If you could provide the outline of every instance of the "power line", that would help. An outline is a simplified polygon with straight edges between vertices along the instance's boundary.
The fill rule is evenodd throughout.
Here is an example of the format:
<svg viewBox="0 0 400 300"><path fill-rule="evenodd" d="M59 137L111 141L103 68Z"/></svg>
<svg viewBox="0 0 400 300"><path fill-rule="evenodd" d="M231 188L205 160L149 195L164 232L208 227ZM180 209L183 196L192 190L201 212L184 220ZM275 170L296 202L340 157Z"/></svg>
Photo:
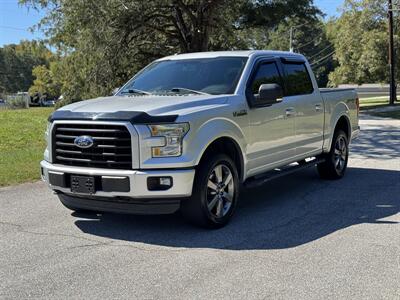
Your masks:
<svg viewBox="0 0 400 300"><path fill-rule="evenodd" d="M323 49L317 53L313 55L308 58L310 60L315 59L313 58L317 57L328 49L332 48L333 47L335 46L332 44L327 47Z"/></svg>
<svg viewBox="0 0 400 300"><path fill-rule="evenodd" d="M310 45L311 44L312 44L318 40L320 40L322 38L323 34L324 33L322 33L318 35L318 37L302 45L296 47L297 50L299 50L305 47ZM317 45L322 41L320 41L315 45Z"/></svg>
<svg viewBox="0 0 400 300"><path fill-rule="evenodd" d="M327 59L332 57L336 52L337 51L334 51L332 52L318 60L313 62L312 64L311 62L311 66L314 66L326 60Z"/></svg>
<svg viewBox="0 0 400 300"><path fill-rule="evenodd" d="M332 52L318 60L313 62L312 64L311 62L311 65L312 67L325 60L333 56L336 52L336 50Z"/></svg>
<svg viewBox="0 0 400 300"><path fill-rule="evenodd" d="M291 26L289 31L290 37L290 42L289 40L290 46L290 52L294 52L294 48L296 48L298 50L312 43L316 40L320 38L324 34L323 32L318 35L318 38L317 38L310 42L300 46L296 47L294 47L294 44L295 30L304 26L311 25L316 20L311 20L299 25ZM324 25L320 24L316 24L318 25L314 26L316 28L318 28L322 29Z"/></svg>
<svg viewBox="0 0 400 300"><path fill-rule="evenodd" d="M323 32L322 32L318 34L317 37L310 41L302 45L296 47L297 50L299 50L317 41L318 40L320 41L315 45L317 45L321 42L321 38L323 37L325 33ZM322 28L320 24L319 28Z"/></svg>
<svg viewBox="0 0 400 300"><path fill-rule="evenodd" d="M296 29L306 26L311 25L313 25L314 28L324 28L324 25L319 22L317 21L319 20L311 20L307 21L302 24L297 25L293 25L292 24L291 29L297 30ZM319 23L316 24L312 24L316 22L317 22ZM288 33L290 31L289 29Z"/></svg>

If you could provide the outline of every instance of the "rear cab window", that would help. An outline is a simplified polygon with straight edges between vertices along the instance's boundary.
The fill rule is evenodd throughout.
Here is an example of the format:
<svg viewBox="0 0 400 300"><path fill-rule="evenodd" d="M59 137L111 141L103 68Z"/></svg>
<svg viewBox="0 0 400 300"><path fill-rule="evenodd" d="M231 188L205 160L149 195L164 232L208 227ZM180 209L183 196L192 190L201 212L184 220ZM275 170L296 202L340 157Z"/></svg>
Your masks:
<svg viewBox="0 0 400 300"><path fill-rule="evenodd" d="M314 92L313 84L305 63L291 62L284 62L282 63L284 70L284 79L286 88L285 95L286 96L306 95L311 94Z"/></svg>

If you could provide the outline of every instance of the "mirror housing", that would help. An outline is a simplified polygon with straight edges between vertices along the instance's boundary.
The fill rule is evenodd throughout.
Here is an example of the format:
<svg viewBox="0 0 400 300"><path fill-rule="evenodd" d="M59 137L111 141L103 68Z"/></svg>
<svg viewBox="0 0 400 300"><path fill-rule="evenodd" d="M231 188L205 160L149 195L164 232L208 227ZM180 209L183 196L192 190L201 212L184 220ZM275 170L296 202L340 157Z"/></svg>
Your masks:
<svg viewBox="0 0 400 300"><path fill-rule="evenodd" d="M278 84L262 84L259 89L259 91L258 95L255 95L255 99L254 104L257 106L263 106L275 104L281 102L283 97L284 96L282 87Z"/></svg>

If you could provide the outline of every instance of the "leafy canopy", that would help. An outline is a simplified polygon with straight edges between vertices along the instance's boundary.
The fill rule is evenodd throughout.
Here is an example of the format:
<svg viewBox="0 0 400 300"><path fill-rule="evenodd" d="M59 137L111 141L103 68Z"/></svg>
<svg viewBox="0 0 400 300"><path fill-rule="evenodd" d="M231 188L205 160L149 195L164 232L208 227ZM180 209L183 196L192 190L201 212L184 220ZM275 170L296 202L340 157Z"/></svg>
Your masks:
<svg viewBox="0 0 400 300"><path fill-rule="evenodd" d="M43 42L31 41L23 41L17 45L7 45L1 48L0 49L0 93L15 93L21 91L27 91L32 84L34 78L32 72L33 68L40 65L48 65L53 56L53 55L46 47Z"/></svg>
<svg viewBox="0 0 400 300"><path fill-rule="evenodd" d="M335 86L341 83L355 83L359 84L381 82L388 82L389 75L388 60L388 45L387 2L379 0L346 0L344 6L342 15L332 27L330 32L336 51L335 56L340 66L328 77ZM399 45L399 40L396 34L396 49ZM397 55L397 66L400 62L400 57ZM397 78L400 79L398 71Z"/></svg>
<svg viewBox="0 0 400 300"><path fill-rule="evenodd" d="M106 94L129 79L133 74L154 59L171 54L201 51L268 48L272 45L279 44L283 49L289 39L288 35L279 35L279 28L286 31L291 24L317 23L321 13L313 4L313 0L238 0L234 1L218 0L94 0L20 0L20 3L36 8L45 8L49 12L39 25L46 33L50 43L56 47L62 56L61 68L63 74L61 91L67 99L78 100ZM302 33L304 28L299 28L298 35ZM45 73L41 70L37 75Z"/></svg>

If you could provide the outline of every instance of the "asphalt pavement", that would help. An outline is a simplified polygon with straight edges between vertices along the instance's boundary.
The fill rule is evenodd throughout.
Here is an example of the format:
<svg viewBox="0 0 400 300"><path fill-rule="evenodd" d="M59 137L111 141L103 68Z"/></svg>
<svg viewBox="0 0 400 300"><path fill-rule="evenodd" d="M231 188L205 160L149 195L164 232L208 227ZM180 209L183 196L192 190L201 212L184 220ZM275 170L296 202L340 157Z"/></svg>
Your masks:
<svg viewBox="0 0 400 300"><path fill-rule="evenodd" d="M90 298L174 299L400 299L400 121L367 117L362 117L362 136L354 142L348 171L344 179L337 181L324 181L319 179L313 168L269 183L260 188L244 191L235 217L227 227L219 230L209 231L187 225L178 214L169 216L143 216L80 214L72 213L63 207L55 196L41 182L0 189L0 299L49 298L53 299Z"/></svg>

